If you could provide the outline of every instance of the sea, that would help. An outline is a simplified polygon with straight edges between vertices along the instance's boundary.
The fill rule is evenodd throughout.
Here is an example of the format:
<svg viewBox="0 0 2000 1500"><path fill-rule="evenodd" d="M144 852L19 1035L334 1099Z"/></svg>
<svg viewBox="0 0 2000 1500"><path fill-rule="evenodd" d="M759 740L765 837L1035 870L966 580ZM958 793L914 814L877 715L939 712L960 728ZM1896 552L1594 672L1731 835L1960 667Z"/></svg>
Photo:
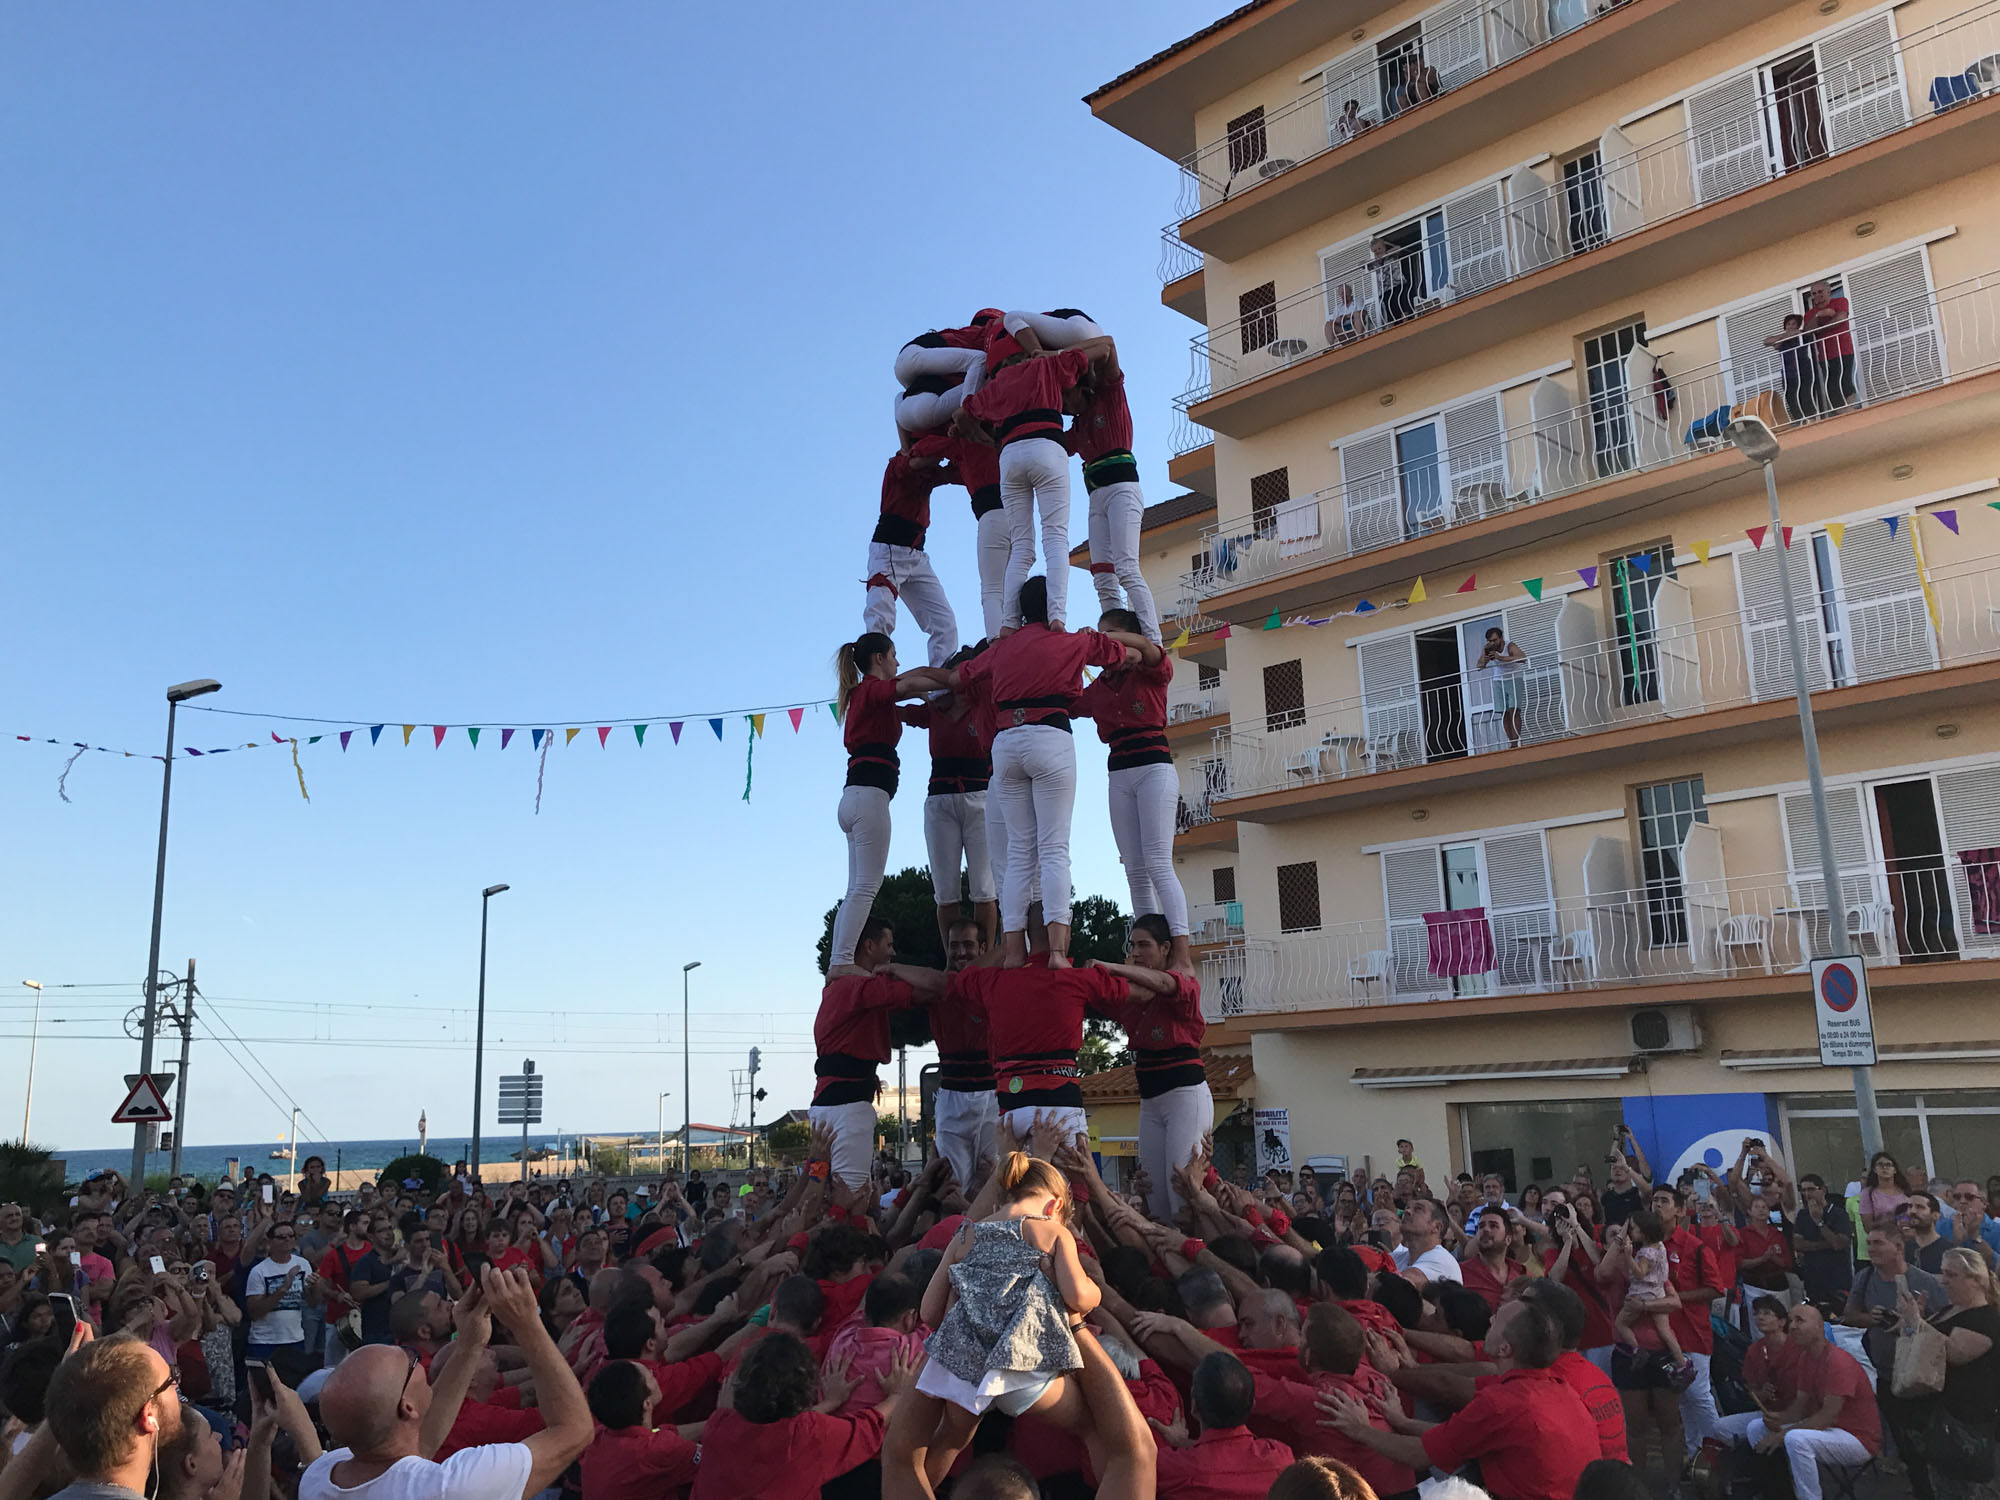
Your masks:
<svg viewBox="0 0 2000 1500"><path fill-rule="evenodd" d="M285 1175L292 1163L271 1153L284 1145L268 1141L225 1145L186 1145L182 1152L182 1172L209 1183L248 1171ZM418 1148L415 1135L398 1139L322 1142L299 1139L295 1159L301 1166L310 1155L323 1156L328 1172L376 1169ZM56 1152L68 1179L75 1182L103 1169L128 1170L132 1152L129 1144L122 1147ZM492 1134L482 1136L481 1154L490 1174L493 1164L518 1161L522 1140L516 1130L501 1126ZM449 1164L469 1155L470 1137L432 1135L426 1149ZM576 1135L529 1135L528 1146L575 1151ZM652 1142L653 1129L627 1132L590 1132L591 1140L612 1141L634 1138ZM148 1173L163 1173L169 1169L170 1153L156 1150L147 1156Z"/></svg>

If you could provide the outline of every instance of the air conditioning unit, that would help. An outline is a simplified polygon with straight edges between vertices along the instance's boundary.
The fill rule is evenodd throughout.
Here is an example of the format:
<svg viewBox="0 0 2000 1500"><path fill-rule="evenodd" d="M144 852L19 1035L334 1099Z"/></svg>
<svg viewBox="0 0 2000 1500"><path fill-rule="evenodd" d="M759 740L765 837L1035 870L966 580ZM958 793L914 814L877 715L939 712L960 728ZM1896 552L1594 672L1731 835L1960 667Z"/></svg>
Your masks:
<svg viewBox="0 0 2000 1500"><path fill-rule="evenodd" d="M1702 1050L1703 1038L1699 1019L1693 1007L1683 1005L1653 1008L1635 1011L1629 1017L1631 1044L1635 1052L1646 1054L1696 1052Z"/></svg>

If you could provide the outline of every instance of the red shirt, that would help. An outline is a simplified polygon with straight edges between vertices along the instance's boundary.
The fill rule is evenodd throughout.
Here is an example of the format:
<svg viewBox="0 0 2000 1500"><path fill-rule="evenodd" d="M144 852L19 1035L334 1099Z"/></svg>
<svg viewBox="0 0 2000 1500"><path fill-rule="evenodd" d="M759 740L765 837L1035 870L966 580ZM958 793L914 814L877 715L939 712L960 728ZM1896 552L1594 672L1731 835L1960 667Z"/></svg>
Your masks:
<svg viewBox="0 0 2000 1500"><path fill-rule="evenodd" d="M1091 401L1076 415L1065 437L1065 446L1084 461L1086 468L1094 461L1109 454L1121 454L1129 457L1133 441L1133 427L1122 369L1114 379L1099 379Z"/></svg>
<svg viewBox="0 0 2000 1500"><path fill-rule="evenodd" d="M1203 1430L1191 1448L1183 1449L1161 1444L1156 1460L1156 1491L1161 1500L1262 1500L1277 1477L1295 1458L1288 1444L1253 1435L1246 1427Z"/></svg>
<svg viewBox="0 0 2000 1500"><path fill-rule="evenodd" d="M1788 1270L1794 1265L1792 1248L1781 1227L1767 1223L1761 1224L1749 1224L1737 1230L1739 1243L1735 1251L1739 1273L1743 1262L1776 1252L1775 1266ZM1756 1269L1768 1273L1769 1266Z"/></svg>
<svg viewBox="0 0 2000 1500"><path fill-rule="evenodd" d="M815 1021L814 1035L818 1056L814 1067L817 1079L812 1103L821 1106L873 1101L879 1089L875 1066L888 1061L891 1055L889 1012L913 1004L915 996L910 986L890 975L844 975L826 981Z"/></svg>
<svg viewBox="0 0 2000 1500"><path fill-rule="evenodd" d="M1046 954L1036 954L1020 969L970 968L949 976L945 1000L978 1007L987 1021L989 1049L994 1063L996 1096L1002 1111L1015 1108L1081 1106L1076 1057L1082 1043L1086 1010L1124 1001L1131 991L1128 982L1094 968L1049 969Z"/></svg>
<svg viewBox="0 0 2000 1500"><path fill-rule="evenodd" d="M1881 1452L1881 1426L1878 1406L1866 1371L1855 1358L1829 1342L1812 1349L1800 1348L1789 1368L1799 1394L1807 1397L1807 1412L1815 1412L1827 1397L1837 1395L1844 1399L1835 1425L1859 1439L1871 1455Z"/></svg>
<svg viewBox="0 0 2000 1500"><path fill-rule="evenodd" d="M1350 1247L1371 1274L1377 1272L1394 1272L1395 1268L1393 1258L1370 1245L1358 1244Z"/></svg>
<svg viewBox="0 0 2000 1500"><path fill-rule="evenodd" d="M1493 1312L1498 1312L1507 1282L1525 1274L1525 1267L1509 1258L1504 1265L1504 1279L1498 1278L1482 1258L1475 1254L1460 1261L1461 1282L1465 1287L1479 1294Z"/></svg>
<svg viewBox="0 0 2000 1500"><path fill-rule="evenodd" d="M931 495L938 486L954 482L957 477L944 465L917 465L914 459L942 459L951 452L950 442L934 435L916 442L909 450L892 455L885 469L881 493L881 519L872 538L875 542L922 549L930 517Z"/></svg>
<svg viewBox="0 0 2000 1500"><path fill-rule="evenodd" d="M1738 1244L1733 1246L1725 1243L1724 1226L1719 1224L1714 1226L1696 1226L1695 1233L1714 1258L1718 1279L1713 1285L1726 1293L1736 1283L1738 1262L1741 1252L1741 1231L1737 1231Z"/></svg>
<svg viewBox="0 0 2000 1500"><path fill-rule="evenodd" d="M1094 719L1101 742L1115 746L1119 731L1138 729L1163 730L1167 719L1167 690L1173 674L1172 658L1163 653L1158 663L1150 667L1140 664L1106 671L1084 689L1077 699L1076 713Z"/></svg>
<svg viewBox="0 0 2000 1500"><path fill-rule="evenodd" d="M466 1448L521 1441L544 1429L545 1422L539 1409L511 1410L499 1406L467 1399L434 1458L439 1463Z"/></svg>
<svg viewBox="0 0 2000 1500"><path fill-rule="evenodd" d="M1681 1227L1664 1241L1668 1258L1669 1284L1684 1297L1698 1286L1719 1289L1724 1286L1713 1254L1695 1234ZM1704 1302L1684 1302L1683 1306L1669 1314L1669 1325L1685 1353L1707 1355L1712 1353L1713 1343L1709 1304Z"/></svg>
<svg viewBox="0 0 2000 1500"><path fill-rule="evenodd" d="M989 742L981 737L981 721L971 705L956 717L941 704L925 703L902 706L898 715L905 726L927 728L931 766L927 796L954 795L988 790L992 771Z"/></svg>
<svg viewBox="0 0 2000 1500"><path fill-rule="evenodd" d="M637 1361L653 1374L662 1395L654 1411L659 1418L666 1419L701 1396L711 1386L719 1384L724 1374L724 1363L721 1355L714 1351L705 1351L686 1360L673 1362L646 1360Z"/></svg>
<svg viewBox="0 0 2000 1500"><path fill-rule="evenodd" d="M490 1259L489 1263L497 1270L506 1270L517 1266L525 1269L538 1285L543 1279L543 1265L539 1254L533 1254L519 1247L511 1245L500 1257Z"/></svg>
<svg viewBox="0 0 2000 1500"><path fill-rule="evenodd" d="M1575 1392L1553 1369L1517 1369L1478 1381L1474 1398L1464 1409L1422 1436L1423 1447L1434 1465L1449 1472L1474 1459L1479 1460L1482 1485L1499 1500L1570 1500L1582 1469L1601 1451L1597 1425Z"/></svg>
<svg viewBox="0 0 2000 1500"><path fill-rule="evenodd" d="M821 1280L817 1283L823 1295L823 1307L819 1325L823 1336L829 1339L849 1320L865 1298L866 1293L875 1277L863 1269L845 1281Z"/></svg>
<svg viewBox="0 0 2000 1500"><path fill-rule="evenodd" d="M614 1430L598 1425L595 1438L581 1458L582 1500L662 1500L683 1495L696 1475L698 1445L679 1436L670 1425L654 1431L642 1426Z"/></svg>
<svg viewBox="0 0 2000 1500"><path fill-rule="evenodd" d="M1000 446L1034 437L1062 439L1062 407L1064 394L1078 383L1088 368L1088 358L1074 349L1059 353L1034 357L990 374L978 392L964 401L963 410L991 428Z"/></svg>
<svg viewBox="0 0 2000 1500"><path fill-rule="evenodd" d="M318 1274L330 1289L327 1294L326 1310L329 1321L336 1320L357 1305L347 1294L352 1267L369 1253L367 1245L359 1250L349 1250L343 1242L329 1246L316 1269Z"/></svg>
<svg viewBox="0 0 2000 1500"><path fill-rule="evenodd" d="M1199 983L1187 975L1176 974L1179 992L1166 996L1146 995L1095 1007L1098 1012L1122 1026L1135 1054L1138 1089L1142 1099L1159 1097L1175 1088L1206 1084L1199 1048L1207 1027L1201 1011Z"/></svg>
<svg viewBox="0 0 2000 1500"><path fill-rule="evenodd" d="M733 1409L719 1409L708 1419L690 1500L818 1500L821 1485L877 1456L886 1424L876 1409L838 1417L810 1411L772 1424L752 1424Z"/></svg>
<svg viewBox="0 0 2000 1500"><path fill-rule="evenodd" d="M956 348L985 349L994 331L1002 328L1002 316L997 310L985 309L975 317L985 316L986 320L960 328L941 330L940 336L946 346Z"/></svg>
<svg viewBox="0 0 2000 1500"><path fill-rule="evenodd" d="M1577 1294L1584 1307L1586 1324L1581 1346L1587 1350L1614 1345L1616 1338L1613 1313L1609 1306L1605 1288L1596 1281L1593 1266L1586 1255L1580 1249L1573 1250L1563 1283Z"/></svg>
<svg viewBox="0 0 2000 1500"><path fill-rule="evenodd" d="M848 785L877 786L893 795L897 789L899 766L897 747L903 731L894 681L865 675L850 694L843 719L843 744L849 756Z"/></svg>
<svg viewBox="0 0 2000 1500"><path fill-rule="evenodd" d="M998 734L1024 723L1043 722L1054 716L1068 713L1082 690L1081 676L1084 665L1123 666L1126 648L1092 630L1056 631L1045 625L1030 624L988 646L984 652L959 666L959 679L989 682Z"/></svg>
<svg viewBox="0 0 2000 1500"><path fill-rule="evenodd" d="M919 1241L918 1248L923 1250L946 1249L966 1217L962 1214L952 1214L938 1221Z"/></svg>
<svg viewBox="0 0 2000 1500"><path fill-rule="evenodd" d="M955 1092L982 1093L994 1090L994 1073L989 1046L989 1030L983 1009L954 1002L947 996L930 1005L931 1033L939 1054L938 1088Z"/></svg>
<svg viewBox="0 0 2000 1500"><path fill-rule="evenodd" d="M1815 358L1823 360L1855 354L1851 330L1849 298L1835 295L1822 307L1809 314L1808 334L1814 339Z"/></svg>
<svg viewBox="0 0 2000 1500"><path fill-rule="evenodd" d="M1742 1377L1744 1386L1754 1394L1762 1385L1769 1383L1775 1387L1777 1394L1776 1407L1781 1410L1790 1405L1798 1390L1793 1367L1798 1363L1799 1349L1781 1328L1774 1348L1766 1338L1759 1337L1745 1354Z"/></svg>
<svg viewBox="0 0 2000 1500"><path fill-rule="evenodd" d="M1399 1330L1401 1326L1387 1307L1370 1299L1348 1299L1333 1298L1334 1302L1357 1320L1365 1331L1372 1329L1386 1335Z"/></svg>
<svg viewBox="0 0 2000 1500"><path fill-rule="evenodd" d="M999 454L997 449L986 443L953 437L949 439L951 461L956 480L967 489L975 519L1001 506L999 487Z"/></svg>
<svg viewBox="0 0 2000 1500"><path fill-rule="evenodd" d="M1601 1369L1575 1350L1565 1350L1551 1367L1578 1396L1596 1426L1601 1457L1628 1463L1627 1435L1622 1400L1611 1380Z"/></svg>
<svg viewBox="0 0 2000 1500"><path fill-rule="evenodd" d="M1384 1456L1333 1429L1321 1426L1316 1399L1322 1391L1339 1390L1364 1402L1368 1407L1371 1428L1390 1431L1383 1409L1386 1404L1400 1401L1392 1385L1365 1360L1350 1377L1322 1370L1279 1380L1255 1371L1256 1397L1250 1423L1253 1430L1286 1441L1299 1455L1316 1454L1344 1462L1361 1474L1379 1496L1395 1495L1415 1488L1417 1480L1411 1469Z"/></svg>

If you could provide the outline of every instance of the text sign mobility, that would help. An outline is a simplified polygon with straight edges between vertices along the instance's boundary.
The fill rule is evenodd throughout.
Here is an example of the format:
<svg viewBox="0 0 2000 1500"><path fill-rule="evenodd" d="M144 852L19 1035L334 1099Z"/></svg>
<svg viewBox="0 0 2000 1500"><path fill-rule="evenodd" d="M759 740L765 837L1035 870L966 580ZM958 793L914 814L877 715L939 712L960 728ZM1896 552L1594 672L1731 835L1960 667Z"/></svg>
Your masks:
<svg viewBox="0 0 2000 1500"><path fill-rule="evenodd" d="M1826 1067L1850 1067L1875 1066L1878 1060L1865 967L1861 957L1850 955L1812 960L1811 971L1820 1061Z"/></svg>
<svg viewBox="0 0 2000 1500"><path fill-rule="evenodd" d="M543 1091L543 1076L539 1074L502 1075L499 1084L499 1124L540 1124L542 1117Z"/></svg>
<svg viewBox="0 0 2000 1500"><path fill-rule="evenodd" d="M1272 1170L1287 1172L1292 1171L1292 1145L1289 1109L1285 1107L1255 1109L1254 1116L1257 1167L1259 1175Z"/></svg>

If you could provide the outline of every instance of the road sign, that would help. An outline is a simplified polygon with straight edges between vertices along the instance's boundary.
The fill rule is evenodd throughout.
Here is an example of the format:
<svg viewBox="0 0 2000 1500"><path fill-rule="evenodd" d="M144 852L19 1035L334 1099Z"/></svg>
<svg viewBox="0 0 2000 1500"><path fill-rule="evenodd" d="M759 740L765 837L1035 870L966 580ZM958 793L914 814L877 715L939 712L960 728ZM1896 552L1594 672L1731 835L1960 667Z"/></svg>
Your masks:
<svg viewBox="0 0 2000 1500"><path fill-rule="evenodd" d="M1828 1067L1860 1067L1877 1065L1877 1056L1865 967L1861 957L1851 955L1813 960L1811 966L1816 1022L1821 1064Z"/></svg>
<svg viewBox="0 0 2000 1500"><path fill-rule="evenodd" d="M499 1122L504 1125L516 1124L525 1126L540 1123L542 1119L543 1088L544 1078L535 1072L533 1060L525 1060L522 1074L502 1075L499 1081Z"/></svg>
<svg viewBox="0 0 2000 1500"><path fill-rule="evenodd" d="M130 1074L123 1075L125 1083L128 1089L135 1087L143 1076L150 1076L156 1088L164 1095L171 1089L177 1077L177 1073L157 1071L150 1075Z"/></svg>
<svg viewBox="0 0 2000 1500"><path fill-rule="evenodd" d="M165 1099L168 1082L162 1082L158 1076L134 1075L128 1093L112 1117L113 1124L157 1124L170 1121L172 1116Z"/></svg>

